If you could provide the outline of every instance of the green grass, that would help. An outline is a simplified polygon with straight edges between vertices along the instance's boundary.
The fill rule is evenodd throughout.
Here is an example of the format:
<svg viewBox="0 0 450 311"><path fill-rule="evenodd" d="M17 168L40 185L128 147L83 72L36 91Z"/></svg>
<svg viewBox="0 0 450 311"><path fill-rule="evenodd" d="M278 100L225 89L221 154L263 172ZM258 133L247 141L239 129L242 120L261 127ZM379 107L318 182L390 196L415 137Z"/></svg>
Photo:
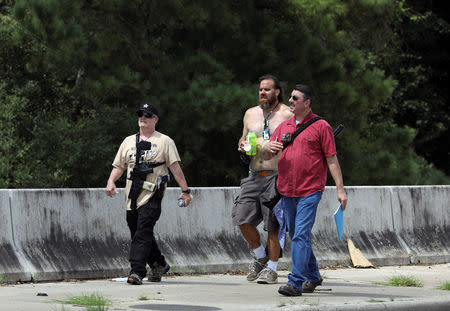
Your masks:
<svg viewBox="0 0 450 311"><path fill-rule="evenodd" d="M148 300L150 299L146 296L141 296L137 299L142 300Z"/></svg>
<svg viewBox="0 0 450 311"><path fill-rule="evenodd" d="M421 281L417 279L412 276L394 276L387 281L389 282L382 283L378 283L378 284L390 286L399 287L422 287L423 285Z"/></svg>
<svg viewBox="0 0 450 311"><path fill-rule="evenodd" d="M11 281L6 273L2 274L0 274L0 283L11 283Z"/></svg>
<svg viewBox="0 0 450 311"><path fill-rule="evenodd" d="M64 304L70 304L78 306L82 306L86 308L87 311L107 311L108 307L107 306L111 304L111 301L105 298L98 294L95 294L87 295L84 294L80 296L74 296L62 301L58 301Z"/></svg>
<svg viewBox="0 0 450 311"><path fill-rule="evenodd" d="M373 303L384 302L384 300L376 299L371 299L367 301Z"/></svg>
<svg viewBox="0 0 450 311"><path fill-rule="evenodd" d="M303 304L307 304L311 306L319 306L320 302L320 299L318 298L315 299L311 298L307 299L309 298L304 298Z"/></svg>
<svg viewBox="0 0 450 311"><path fill-rule="evenodd" d="M450 281L447 281L445 282L438 287L438 289L445 290L450 290Z"/></svg>
<svg viewBox="0 0 450 311"><path fill-rule="evenodd" d="M278 305L278 307L283 307L289 305L294 305L297 303L291 299L286 300L288 301L282 300L280 301Z"/></svg>
<svg viewBox="0 0 450 311"><path fill-rule="evenodd" d="M34 274L33 275L31 279L31 283L32 282L34 283L39 282L39 273L37 272Z"/></svg>

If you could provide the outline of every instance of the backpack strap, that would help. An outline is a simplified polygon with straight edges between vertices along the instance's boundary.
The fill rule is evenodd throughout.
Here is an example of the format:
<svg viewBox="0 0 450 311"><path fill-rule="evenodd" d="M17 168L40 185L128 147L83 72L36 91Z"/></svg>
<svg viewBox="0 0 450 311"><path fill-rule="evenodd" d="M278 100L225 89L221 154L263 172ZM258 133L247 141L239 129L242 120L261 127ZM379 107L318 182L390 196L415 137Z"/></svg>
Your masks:
<svg viewBox="0 0 450 311"><path fill-rule="evenodd" d="M323 118L318 116L308 121L302 125L297 129L295 131L290 137L289 139L283 141L283 150L287 148L295 139L299 134L312 124L317 121L323 119Z"/></svg>

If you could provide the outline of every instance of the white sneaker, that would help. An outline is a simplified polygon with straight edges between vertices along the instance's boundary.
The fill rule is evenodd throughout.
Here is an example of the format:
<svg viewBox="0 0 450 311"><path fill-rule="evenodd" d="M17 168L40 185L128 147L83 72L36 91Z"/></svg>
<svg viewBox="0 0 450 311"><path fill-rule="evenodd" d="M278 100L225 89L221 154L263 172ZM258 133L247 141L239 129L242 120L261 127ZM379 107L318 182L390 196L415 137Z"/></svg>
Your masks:
<svg viewBox="0 0 450 311"><path fill-rule="evenodd" d="M257 283L262 284L276 284L278 281L278 273L273 270L267 267L268 268L263 269L260 273Z"/></svg>
<svg viewBox="0 0 450 311"><path fill-rule="evenodd" d="M249 281L253 281L257 279L258 279L260 273L267 265L269 258L268 256L265 257L260 259L256 259L250 264L249 268L250 272L247 276L247 280Z"/></svg>

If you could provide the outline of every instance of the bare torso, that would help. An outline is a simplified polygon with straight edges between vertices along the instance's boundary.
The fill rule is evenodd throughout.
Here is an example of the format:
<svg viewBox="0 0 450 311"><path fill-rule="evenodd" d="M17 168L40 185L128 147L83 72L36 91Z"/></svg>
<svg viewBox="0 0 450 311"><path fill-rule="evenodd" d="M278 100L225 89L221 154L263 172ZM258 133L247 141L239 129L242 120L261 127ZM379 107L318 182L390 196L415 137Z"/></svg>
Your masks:
<svg viewBox="0 0 450 311"><path fill-rule="evenodd" d="M257 153L252 159L249 168L253 170L277 170L279 157L282 155L280 154L268 160L264 160L262 156L261 149L268 140L263 139L264 125L264 119L267 118L270 136L280 124L294 115L289 111L289 107L280 103L270 114L270 109L265 111L259 106L252 107L247 110L244 116L244 127L242 136L239 141L239 147L241 146L243 141L245 141L246 137L249 132L254 132L257 138Z"/></svg>

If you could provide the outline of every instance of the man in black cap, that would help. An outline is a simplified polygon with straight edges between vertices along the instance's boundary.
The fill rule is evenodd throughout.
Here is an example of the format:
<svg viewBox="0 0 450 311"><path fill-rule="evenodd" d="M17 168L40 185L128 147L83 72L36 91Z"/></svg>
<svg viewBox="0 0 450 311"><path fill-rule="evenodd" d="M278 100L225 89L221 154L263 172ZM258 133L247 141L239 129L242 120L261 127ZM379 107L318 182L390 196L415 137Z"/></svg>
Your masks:
<svg viewBox="0 0 450 311"><path fill-rule="evenodd" d="M114 182L122 176L125 169L127 173L126 188L127 222L132 238L129 260L132 268L127 282L136 285L142 285L142 279L147 275L146 262L150 265L151 271L149 281L160 282L162 275L168 272L170 268L160 250L155 239L153 229L161 213L161 203L169 176L169 169L182 190L179 199L184 200L184 206L188 206L191 201L190 191L179 163L180 159L175 143L171 138L155 130L155 126L159 119L156 107L149 103L143 103L137 113L138 117L139 132L124 139L115 157L112 170L106 186L106 192L109 197L119 193Z"/></svg>

